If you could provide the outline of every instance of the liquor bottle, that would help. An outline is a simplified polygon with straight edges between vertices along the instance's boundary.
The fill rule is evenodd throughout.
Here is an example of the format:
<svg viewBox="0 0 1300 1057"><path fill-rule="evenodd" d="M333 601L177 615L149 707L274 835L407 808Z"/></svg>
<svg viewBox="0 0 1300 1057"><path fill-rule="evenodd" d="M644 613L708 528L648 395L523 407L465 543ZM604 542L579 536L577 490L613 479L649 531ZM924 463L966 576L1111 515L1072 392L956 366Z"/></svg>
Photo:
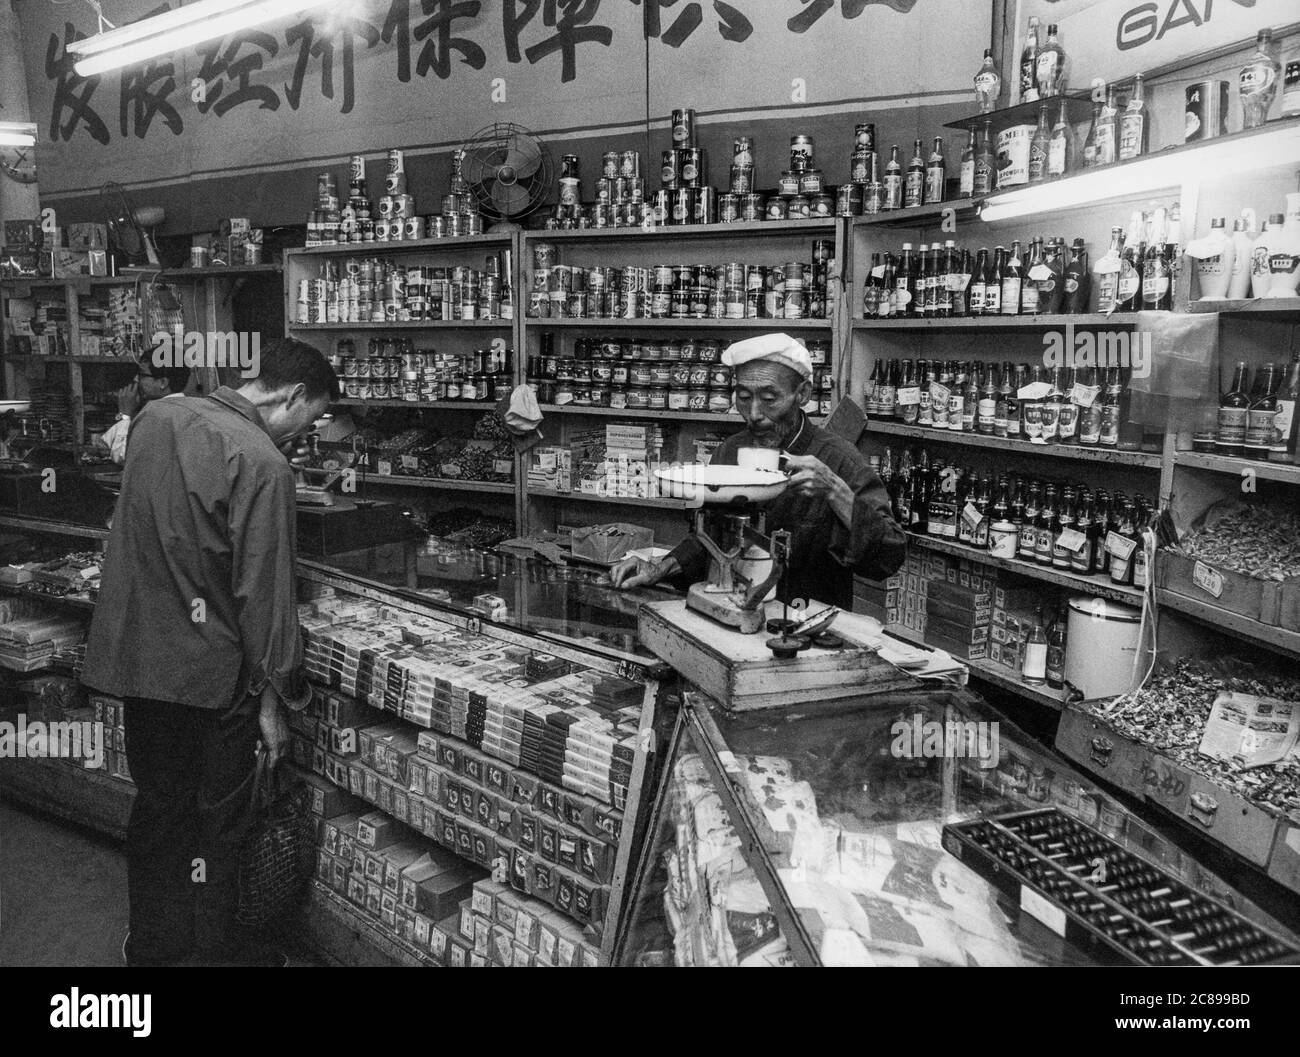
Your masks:
<svg viewBox="0 0 1300 1057"><path fill-rule="evenodd" d="M1075 165L1073 132L1067 116L1066 100L1062 99L1057 120L1052 129L1049 143L1047 167L1047 178L1058 179L1073 172Z"/></svg>
<svg viewBox="0 0 1300 1057"><path fill-rule="evenodd" d="M1021 419L1021 433L1024 439L1035 443L1042 442L1042 415L1045 398L1045 385L1042 375L1042 368L1036 364L1030 368L1029 380L1026 386L1031 392L1020 397Z"/></svg>
<svg viewBox="0 0 1300 1057"><path fill-rule="evenodd" d="M1062 367L1052 367L1049 383L1049 389L1040 406L1041 439L1044 443L1053 444L1058 443L1060 418L1065 399L1061 386L1062 382Z"/></svg>
<svg viewBox="0 0 1300 1057"><path fill-rule="evenodd" d="M992 146L991 122L986 119L980 141L976 151L973 192L974 196L984 196L992 193L996 186L997 162Z"/></svg>
<svg viewBox="0 0 1300 1057"><path fill-rule="evenodd" d="M1107 252L1096 265L1100 275L1099 286L1098 313L1109 314L1119 309L1120 302L1119 282L1123 267L1125 237L1123 229L1117 226L1111 228L1111 241Z"/></svg>
<svg viewBox="0 0 1300 1057"><path fill-rule="evenodd" d="M965 402L965 372L959 369L948 384L949 392L947 419L947 429L951 432L961 432L963 427L963 417Z"/></svg>
<svg viewBox="0 0 1300 1057"><path fill-rule="evenodd" d="M1148 145L1148 111L1143 88L1143 78L1141 74L1136 74L1131 95L1120 118L1118 156L1119 160L1131 160L1147 153Z"/></svg>
<svg viewBox="0 0 1300 1057"><path fill-rule="evenodd" d="M995 427L998 390L993 368L991 364L986 367L979 393L976 427L978 433L992 436L995 432Z"/></svg>
<svg viewBox="0 0 1300 1057"><path fill-rule="evenodd" d="M984 315L1000 315L1002 300L1001 296L1004 274L1006 249L1001 246L996 246L992 263L986 275L984 301Z"/></svg>
<svg viewBox="0 0 1300 1057"><path fill-rule="evenodd" d="M932 246L932 253L930 287L928 297L929 315L934 318L942 318L948 315L950 303L947 291L949 246L935 242Z"/></svg>
<svg viewBox="0 0 1300 1057"><path fill-rule="evenodd" d="M1060 94L1064 83L1065 63L1065 53L1058 36L1058 27L1054 24L1049 24L1046 42L1038 52L1036 67L1037 86L1040 98L1047 98Z"/></svg>
<svg viewBox="0 0 1300 1057"><path fill-rule="evenodd" d="M1050 565L1052 561L1052 549L1054 537L1060 528L1057 491L1054 485L1048 484L1045 491L1043 503L1036 521L1034 560L1038 565Z"/></svg>
<svg viewBox="0 0 1300 1057"><path fill-rule="evenodd" d="M1037 63L1039 51L1039 19L1035 16L1030 16L1025 40L1020 59L1018 94L1017 102L1022 103L1036 100L1038 96L1037 77Z"/></svg>
<svg viewBox="0 0 1300 1057"><path fill-rule="evenodd" d="M897 315L894 300L890 297L897 290L897 259L891 254L885 254L884 274L881 283L881 314L885 316Z"/></svg>
<svg viewBox="0 0 1300 1057"><path fill-rule="evenodd" d="M1116 311L1126 312L1137 311L1141 306L1143 279L1143 270L1145 247L1142 242L1144 227L1143 213L1139 209L1131 214L1130 225L1123 249L1116 295Z"/></svg>
<svg viewBox="0 0 1300 1057"><path fill-rule="evenodd" d="M1047 178L1049 155L1051 143L1051 129L1049 125L1047 104L1043 103L1039 109L1038 122L1030 143L1028 167L1028 182L1032 184L1041 183Z"/></svg>
<svg viewBox="0 0 1300 1057"><path fill-rule="evenodd" d="M1271 284L1270 256L1271 248L1278 244L1285 221L1285 214L1270 214L1267 222L1262 225L1259 237L1254 241L1251 256L1251 296L1257 298L1265 296Z"/></svg>
<svg viewBox="0 0 1300 1057"><path fill-rule="evenodd" d="M1072 551L1070 548L1076 529L1076 498L1073 486L1066 486L1060 503L1056 529L1054 530L1051 557L1052 568L1069 570Z"/></svg>
<svg viewBox="0 0 1300 1057"><path fill-rule="evenodd" d="M1099 447L1103 413L1103 403L1101 389L1098 383L1098 372L1096 367L1083 368L1083 374L1076 382L1072 396L1076 409L1078 442L1081 446L1092 447Z"/></svg>
<svg viewBox="0 0 1300 1057"><path fill-rule="evenodd" d="M1136 543L1132 558L1133 572L1133 586L1144 590L1149 584L1149 570L1144 539L1146 530L1151 520L1151 514L1148 510L1143 496L1139 495L1136 501L1136 506L1134 526Z"/></svg>
<svg viewBox="0 0 1300 1057"><path fill-rule="evenodd" d="M933 412L931 398L931 387L934 376L933 367L929 361L923 360L918 364L919 394L918 412L916 422L918 426L929 427L933 425Z"/></svg>
<svg viewBox="0 0 1300 1057"><path fill-rule="evenodd" d="M1023 279L1023 268L1020 256L1020 240L1013 240L1010 253L1003 264L999 313L1003 315L1019 315L1021 291Z"/></svg>
<svg viewBox="0 0 1300 1057"><path fill-rule="evenodd" d="M1297 406L1300 402L1300 351L1293 356L1277 395L1277 410L1274 420L1269 449L1269 461L1281 463L1296 462L1297 436L1300 429L1300 417L1297 413Z"/></svg>
<svg viewBox="0 0 1300 1057"><path fill-rule="evenodd" d="M1039 313L1058 314L1064 310L1065 298L1065 270L1067 262L1067 253L1062 236L1056 236L1048 245L1044 255L1043 264L1049 274L1047 278L1041 278L1037 280L1039 292Z"/></svg>
<svg viewBox="0 0 1300 1057"><path fill-rule="evenodd" d="M1235 219L1232 238L1236 248L1230 274L1227 292L1228 299L1244 299L1249 296L1251 279L1251 257L1254 246L1253 232L1248 229L1252 222L1247 216Z"/></svg>
<svg viewBox="0 0 1300 1057"><path fill-rule="evenodd" d="M1118 448L1119 439L1122 422L1122 405L1123 389L1119 367L1108 368L1107 382L1103 395L1103 399L1099 440L1099 447Z"/></svg>
<svg viewBox="0 0 1300 1057"><path fill-rule="evenodd" d="M1106 100L1097 117L1094 144L1094 165L1098 166L1112 164L1117 158L1118 112L1114 85L1108 87Z"/></svg>
<svg viewBox="0 0 1300 1057"><path fill-rule="evenodd" d="M871 264L863 285L863 318L868 319L879 317L879 309L881 288L880 283L882 272L881 257L879 253L873 253L871 257Z"/></svg>
<svg viewBox="0 0 1300 1057"><path fill-rule="evenodd" d="M1014 369L1014 374L1010 383L1006 400L1007 410L1007 437L1014 440L1023 439L1023 409L1022 402L1019 396L1019 391L1027 382L1027 369L1025 364L1017 364Z"/></svg>
<svg viewBox="0 0 1300 1057"><path fill-rule="evenodd" d="M912 316L915 311L915 283L916 279L914 269L916 264L911 243L905 242L902 246L895 277L894 314Z"/></svg>
<svg viewBox="0 0 1300 1057"><path fill-rule="evenodd" d="M1039 622L1035 623L1025 643L1021 674L1024 682L1031 685L1043 685L1046 681L1046 669L1048 646L1047 639L1042 626L1040 613Z"/></svg>
<svg viewBox="0 0 1300 1057"><path fill-rule="evenodd" d="M1275 416L1278 410L1276 395L1277 385L1280 380L1274 363L1268 363L1256 372L1255 383L1247 413L1247 419L1243 445L1243 453L1245 458L1257 461L1268 461Z"/></svg>
<svg viewBox="0 0 1300 1057"><path fill-rule="evenodd" d="M1019 528L1025 520L1025 507L1027 487L1027 483L1017 476L1012 476L1009 497L1009 508L1008 519Z"/></svg>
<svg viewBox="0 0 1300 1057"><path fill-rule="evenodd" d="M910 531L925 535L929 530L929 499L930 487L928 467L926 463L926 455L923 450L921 464L913 474L913 494L910 506Z"/></svg>
<svg viewBox="0 0 1300 1057"><path fill-rule="evenodd" d="M986 288L986 272L989 266L987 247L980 247L971 274L971 279L968 289L968 313L973 316L984 315Z"/></svg>
<svg viewBox="0 0 1300 1057"><path fill-rule="evenodd" d="M1045 677L1047 685L1054 689L1060 690L1064 688L1064 674L1066 655L1066 625L1064 620L1058 619L1052 624L1047 636L1047 651L1045 665Z"/></svg>
<svg viewBox="0 0 1300 1057"><path fill-rule="evenodd" d="M891 145L891 156L885 168L883 183L883 195L882 210L896 210L902 207L903 201L903 172L899 157L899 145Z"/></svg>
<svg viewBox="0 0 1300 1057"><path fill-rule="evenodd" d="M1004 361L999 377L995 398L994 423L994 435L998 437L1006 437L1008 433L1008 406L1010 394L1012 368L1010 361Z"/></svg>
<svg viewBox="0 0 1300 1057"><path fill-rule="evenodd" d="M1097 544L1094 553L1095 574L1105 576L1109 573L1110 555L1106 542L1110 533L1118 528L1116 497L1111 497L1105 489L1099 489L1097 497L1096 515L1097 525Z"/></svg>
<svg viewBox="0 0 1300 1057"><path fill-rule="evenodd" d="M972 252L967 248L963 248L958 256L953 240L946 243L955 259L954 272L955 276L954 289L949 291L949 314L953 317L965 317L970 315L969 293L973 272Z"/></svg>
<svg viewBox="0 0 1300 1057"><path fill-rule="evenodd" d="M968 143L961 153L959 175L959 198L971 198L975 193L975 171L977 147L977 136L976 125L971 123Z"/></svg>
<svg viewBox="0 0 1300 1057"><path fill-rule="evenodd" d="M1094 101L1092 109L1092 113L1088 130L1083 144L1083 168L1091 168L1098 164L1097 158L1100 129L1100 120L1103 104L1098 101Z"/></svg>
<svg viewBox="0 0 1300 1057"><path fill-rule="evenodd" d="M925 162L922 152L922 142L919 138L914 141L914 152L906 173L903 196L903 208L915 207L923 204L925 184Z"/></svg>
<svg viewBox="0 0 1300 1057"><path fill-rule="evenodd" d="M1064 269L1064 298L1063 311L1072 314L1087 313L1091 283L1088 256L1083 238L1075 237L1069 253L1069 260ZM1119 229L1112 229L1112 234Z"/></svg>
<svg viewBox="0 0 1300 1057"><path fill-rule="evenodd" d="M916 257L917 265L917 274L915 284L915 314L923 317L932 314L931 289L931 247L924 243L919 246Z"/></svg>
<svg viewBox="0 0 1300 1057"><path fill-rule="evenodd" d="M1232 384L1220 399L1217 432L1215 442L1215 453L1224 456L1241 458L1244 453L1244 443L1250 399L1246 391L1248 367L1246 361L1237 361Z"/></svg>
<svg viewBox="0 0 1300 1057"><path fill-rule="evenodd" d="M919 411L919 384L916 376L914 363L912 359L903 359L902 374L902 380L895 397L898 410L898 416L904 424L913 425L917 423Z"/></svg>
<svg viewBox="0 0 1300 1057"><path fill-rule="evenodd" d="M924 177L924 189L923 202L928 203L938 203L945 200L946 190L946 164L942 137L935 137L933 149L926 162Z"/></svg>
<svg viewBox="0 0 1300 1057"><path fill-rule="evenodd" d="M880 413L881 365L881 360L876 358L863 395L864 409L868 418L878 417Z"/></svg>
<svg viewBox="0 0 1300 1057"><path fill-rule="evenodd" d="M993 502L991 485L987 477L980 479L976 491L975 508L980 517L975 527L972 541L975 547L987 548L989 540L990 513Z"/></svg>
<svg viewBox="0 0 1300 1057"><path fill-rule="evenodd" d="M1139 535L1136 523L1136 510L1132 501L1125 501L1121 509L1117 531L1109 534L1107 545L1111 555L1109 574L1112 583L1119 585L1132 585L1133 581L1135 552L1140 544Z"/></svg>
<svg viewBox="0 0 1300 1057"><path fill-rule="evenodd" d="M961 430L966 433L972 433L976 431L976 425L980 396L980 387L974 363L968 374L963 395L963 405L961 419Z"/></svg>
<svg viewBox="0 0 1300 1057"><path fill-rule="evenodd" d="M1165 256L1166 210L1162 205L1154 211L1143 264L1142 309L1146 311L1167 310L1171 307L1172 293L1168 260Z"/></svg>
<svg viewBox="0 0 1300 1057"><path fill-rule="evenodd" d="M882 381L878 389L878 411L880 418L891 419L895 416L896 402L896 381L895 374L897 366L897 360L889 360L885 365L882 376Z"/></svg>
<svg viewBox="0 0 1300 1057"><path fill-rule="evenodd" d="M1032 315L1040 313L1040 285L1034 274L1036 269L1045 264L1042 240L1036 237L1031 241L1024 268L1024 275L1021 286L1020 313Z"/></svg>
<svg viewBox="0 0 1300 1057"><path fill-rule="evenodd" d="M1022 521L1018 540L1017 557L1021 560L1031 562L1035 561L1038 522L1043 506L1041 487L1037 481L1032 481L1026 493Z"/></svg>
<svg viewBox="0 0 1300 1057"><path fill-rule="evenodd" d="M1258 31L1256 50L1239 73L1239 89L1243 112L1243 129L1251 129L1261 126L1267 119L1269 109L1275 95L1281 67L1279 63L1271 54L1272 30L1265 28Z"/></svg>
<svg viewBox="0 0 1300 1057"><path fill-rule="evenodd" d="M1000 92L1001 79L993 59L991 48L986 48L981 66L974 77L974 84L978 113L987 113L995 109Z"/></svg>
<svg viewBox="0 0 1300 1057"><path fill-rule="evenodd" d="M895 487L892 449L885 447L881 460L879 475L890 499L891 512L896 513L894 502L895 494Z"/></svg>
<svg viewBox="0 0 1300 1057"><path fill-rule="evenodd" d="M1095 535L1098 530L1095 523L1093 500L1090 492L1086 488L1081 490L1076 506L1075 529L1083 538L1082 544L1070 553L1069 567L1072 572L1084 575L1090 575L1094 572Z"/></svg>

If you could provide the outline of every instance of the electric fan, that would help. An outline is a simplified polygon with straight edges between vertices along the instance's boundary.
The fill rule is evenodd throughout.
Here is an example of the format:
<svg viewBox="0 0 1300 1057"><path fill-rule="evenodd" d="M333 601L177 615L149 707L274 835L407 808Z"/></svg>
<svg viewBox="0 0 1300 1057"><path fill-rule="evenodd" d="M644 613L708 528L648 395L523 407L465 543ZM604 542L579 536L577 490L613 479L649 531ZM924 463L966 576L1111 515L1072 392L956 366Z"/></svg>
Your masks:
<svg viewBox="0 0 1300 1057"><path fill-rule="evenodd" d="M465 143L462 172L482 213L500 220L489 229L494 232L521 230L516 222L535 210L543 202L552 179L553 167L549 152L533 133L513 123L497 123L479 130Z"/></svg>

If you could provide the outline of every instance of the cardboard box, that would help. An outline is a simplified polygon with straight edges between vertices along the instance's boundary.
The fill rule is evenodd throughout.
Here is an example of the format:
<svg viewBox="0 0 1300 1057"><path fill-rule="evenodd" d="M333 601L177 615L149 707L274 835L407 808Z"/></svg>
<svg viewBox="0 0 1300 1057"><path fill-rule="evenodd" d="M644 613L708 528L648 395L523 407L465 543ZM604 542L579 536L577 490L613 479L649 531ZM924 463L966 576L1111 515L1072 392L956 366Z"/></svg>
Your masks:
<svg viewBox="0 0 1300 1057"><path fill-rule="evenodd" d="M367 849L378 850L402 840L406 829L382 811L373 811L360 817L357 834L357 841Z"/></svg>

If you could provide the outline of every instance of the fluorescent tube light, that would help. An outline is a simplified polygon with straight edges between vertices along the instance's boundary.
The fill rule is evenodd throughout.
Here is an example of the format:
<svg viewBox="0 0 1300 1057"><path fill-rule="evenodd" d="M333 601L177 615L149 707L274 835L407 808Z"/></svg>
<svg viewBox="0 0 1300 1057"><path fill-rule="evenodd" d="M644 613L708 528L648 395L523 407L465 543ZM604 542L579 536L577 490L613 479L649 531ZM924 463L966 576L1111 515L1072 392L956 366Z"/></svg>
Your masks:
<svg viewBox="0 0 1300 1057"><path fill-rule="evenodd" d="M0 121L0 146L27 147L36 146L37 126L32 123Z"/></svg>
<svg viewBox="0 0 1300 1057"><path fill-rule="evenodd" d="M85 56L76 61L74 68L78 75L87 77L178 51L208 40L221 38L238 31L277 20L295 12L338 2L338 0L256 0L239 3L234 0L200 0L200 2L87 40L74 42L67 50ZM197 16L192 14L181 20L168 19L168 15L182 15L203 8ZM154 24L166 20L165 25L155 28Z"/></svg>
<svg viewBox="0 0 1300 1057"><path fill-rule="evenodd" d="M1012 189L995 195L983 207L979 216L988 223L1036 213L1083 207L1091 203L1178 186L1188 180L1204 176L1219 177L1291 163L1300 164L1300 123L1292 122L1278 128L1262 130L1247 137L1235 136L1150 155L1102 169L1090 170L1055 181Z"/></svg>

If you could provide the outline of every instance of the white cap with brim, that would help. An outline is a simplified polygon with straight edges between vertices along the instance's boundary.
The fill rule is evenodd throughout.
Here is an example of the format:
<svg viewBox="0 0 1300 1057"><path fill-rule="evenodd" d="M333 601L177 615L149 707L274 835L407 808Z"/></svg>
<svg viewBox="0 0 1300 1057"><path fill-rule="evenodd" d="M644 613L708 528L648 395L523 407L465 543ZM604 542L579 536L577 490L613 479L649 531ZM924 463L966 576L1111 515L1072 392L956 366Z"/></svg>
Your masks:
<svg viewBox="0 0 1300 1057"><path fill-rule="evenodd" d="M735 368L755 360L763 360L779 364L793 370L805 381L812 379L813 369L809 353L803 344L785 333L772 333L758 336L740 341L729 346L722 355L722 363Z"/></svg>

